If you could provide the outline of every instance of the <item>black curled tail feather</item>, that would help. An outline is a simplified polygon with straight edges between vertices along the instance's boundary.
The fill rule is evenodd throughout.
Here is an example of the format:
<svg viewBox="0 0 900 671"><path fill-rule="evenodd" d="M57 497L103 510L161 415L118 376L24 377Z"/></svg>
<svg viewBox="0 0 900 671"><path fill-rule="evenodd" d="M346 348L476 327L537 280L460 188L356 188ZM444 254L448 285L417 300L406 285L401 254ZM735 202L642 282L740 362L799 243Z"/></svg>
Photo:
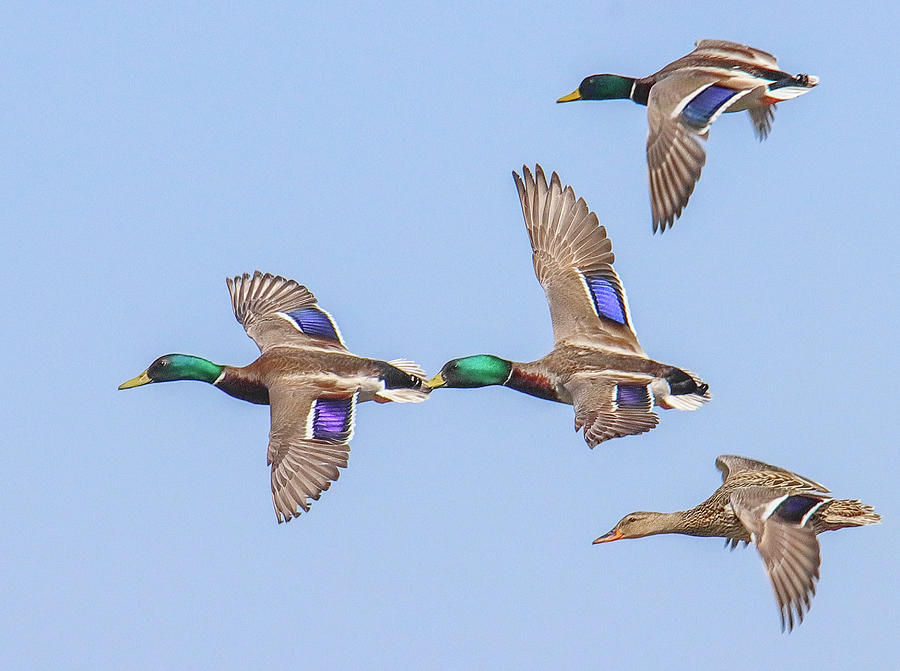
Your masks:
<svg viewBox="0 0 900 671"><path fill-rule="evenodd" d="M693 377L684 371L674 367L665 377L670 389L670 394L675 396L689 394L696 394L703 397L707 392L709 388L708 384L702 382L698 383Z"/></svg>
<svg viewBox="0 0 900 671"><path fill-rule="evenodd" d="M423 369L413 362L398 359L390 362L378 361L379 377L383 385L383 389L376 393L376 400L406 403L410 402L415 403L423 401L428 398L431 390L425 382L425 373Z"/></svg>
<svg viewBox="0 0 900 671"><path fill-rule="evenodd" d="M709 392L709 385L693 374L678 368L670 367L663 378L669 390L657 399L658 404L666 408L682 410L694 410L713 398Z"/></svg>
<svg viewBox="0 0 900 671"><path fill-rule="evenodd" d="M386 389L414 389L419 390L423 388L424 384L424 380L420 377L401 370L387 363L383 368L381 378L384 383Z"/></svg>
<svg viewBox="0 0 900 671"><path fill-rule="evenodd" d="M797 74L796 76L792 76L786 73L778 73L785 76L778 79L767 87L771 91L781 88L795 86L805 88L810 88L815 87L818 83L818 77L804 73Z"/></svg>

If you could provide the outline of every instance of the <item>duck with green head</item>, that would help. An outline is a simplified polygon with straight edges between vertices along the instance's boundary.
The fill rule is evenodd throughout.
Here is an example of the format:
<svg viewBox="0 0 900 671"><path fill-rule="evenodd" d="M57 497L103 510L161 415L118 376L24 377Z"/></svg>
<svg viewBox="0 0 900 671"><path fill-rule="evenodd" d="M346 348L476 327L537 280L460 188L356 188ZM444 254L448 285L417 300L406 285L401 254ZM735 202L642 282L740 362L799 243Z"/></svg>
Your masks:
<svg viewBox="0 0 900 671"><path fill-rule="evenodd" d="M707 385L685 370L647 358L634 332L624 288L612 265L614 261L611 242L584 200L576 197L571 187L563 188L557 173L553 173L549 185L539 164L534 175L524 166L523 177L513 173L533 251L533 265L549 305L555 344L553 351L537 361L521 363L485 353L451 360L427 384L433 388L473 388L499 384L540 398L574 405L576 431L583 428L585 441L592 447L610 438L643 433L655 427L659 420L652 407L694 410L710 398Z"/></svg>
<svg viewBox="0 0 900 671"><path fill-rule="evenodd" d="M220 365L199 357L182 354L168 354L157 359L144 372L119 386L121 390L159 382L192 380L210 383L231 396L253 403L270 405L271 423L267 460L271 468L272 497L278 522L289 521L310 507L309 499L317 500L339 476L338 468L347 467L350 440L354 432L356 403L368 400L383 402L419 402L426 399L430 390L423 384L424 370L406 359L386 362L350 354L331 315L320 307L312 293L295 281L256 271L252 277L248 274L226 279L235 316L262 352L255 361L244 367Z"/></svg>
<svg viewBox="0 0 900 671"><path fill-rule="evenodd" d="M629 99L648 108L649 130L647 148L653 231L665 231L681 214L691 195L705 163L705 151L700 140L707 138L710 125L723 113L748 111L758 138L764 140L770 132L776 103L802 95L818 84L818 77L806 74L791 75L780 70L773 55L755 48L727 41L702 40L697 42L695 50L648 77L634 78L611 74L599 74L586 77L575 91L558 99L559 103L583 100Z"/></svg>
<svg viewBox="0 0 900 671"><path fill-rule="evenodd" d="M740 543L754 542L764 562L777 600L783 629L792 629L795 621L801 622L815 592L815 581L819 579L820 551L817 534L827 531L878 523L881 519L872 507L857 500L835 499L829 495L829 490L814 481L776 466L734 455L723 455L715 459L724 483L706 500L691 509L669 513L635 511L623 517L612 530L594 540L594 545L623 539L673 533L704 537L724 537L732 550Z"/></svg>

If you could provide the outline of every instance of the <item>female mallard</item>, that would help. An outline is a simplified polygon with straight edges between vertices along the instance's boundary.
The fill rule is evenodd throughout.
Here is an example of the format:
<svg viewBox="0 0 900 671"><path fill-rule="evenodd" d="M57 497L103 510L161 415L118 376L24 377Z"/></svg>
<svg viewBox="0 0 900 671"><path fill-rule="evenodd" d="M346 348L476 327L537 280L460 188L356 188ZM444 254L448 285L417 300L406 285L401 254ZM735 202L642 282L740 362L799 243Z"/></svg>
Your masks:
<svg viewBox="0 0 900 671"><path fill-rule="evenodd" d="M732 42L715 40L697 41L695 50L648 77L638 79L609 74L592 75L584 79L577 90L557 101L629 99L648 108L649 131L647 147L653 231L671 226L687 204L705 162L705 151L699 140L707 138L710 125L723 112L748 111L759 139L764 140L770 131L776 103L805 93L819 82L816 76L804 74L793 76L778 69L776 58L767 52Z"/></svg>
<svg viewBox="0 0 900 671"><path fill-rule="evenodd" d="M707 500L688 510L670 513L635 512L625 516L611 531L595 540L594 544L664 533L675 533L707 537L724 537L732 549L740 542L754 541L762 557L778 603L783 629L793 629L795 616L800 623L815 591L815 582L819 577L820 551L816 535L824 531L877 523L882 519L872 507L855 500L833 499L822 485L787 470L758 461L738 456L721 455L715 461L723 477L723 484Z"/></svg>
<svg viewBox="0 0 900 671"><path fill-rule="evenodd" d="M191 380L204 381L241 400L271 406L271 425L267 457L271 470L272 497L278 522L288 521L310 509L308 499L317 500L347 465L350 439L353 435L356 403L365 400L408 402L425 401L430 390L423 385L424 372L416 364L403 360L387 362L360 357L349 352L331 315L319 307L313 294L295 281L256 271L252 278L247 274L226 280L236 318L259 347L262 355L245 367L222 366L194 356L173 353L156 359L145 372L119 386L119 390L155 382Z"/></svg>
<svg viewBox="0 0 900 671"><path fill-rule="evenodd" d="M533 263L538 280L545 290L553 326L555 347L548 355L531 363L518 363L487 354L451 360L427 384L433 388L502 385L537 397L574 405L576 431L584 427L584 438L590 447L612 438L646 432L658 425L658 417L651 409L653 402L662 407L691 411L710 398L708 386L686 371L649 359L640 346L632 326L625 291L612 266L615 258L605 231L582 198L577 199L571 187L562 188L558 175L554 172L548 187L541 165L536 166L536 180L525 166L523 179L513 172L533 250Z"/></svg>

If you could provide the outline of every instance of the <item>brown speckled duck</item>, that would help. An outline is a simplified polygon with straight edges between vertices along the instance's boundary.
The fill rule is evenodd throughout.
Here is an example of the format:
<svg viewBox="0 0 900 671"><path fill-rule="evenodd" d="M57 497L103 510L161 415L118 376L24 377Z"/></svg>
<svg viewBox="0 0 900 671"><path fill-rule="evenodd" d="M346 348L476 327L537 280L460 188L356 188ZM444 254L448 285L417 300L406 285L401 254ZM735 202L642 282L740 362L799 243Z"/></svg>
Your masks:
<svg viewBox="0 0 900 671"><path fill-rule="evenodd" d="M245 367L219 365L195 356L174 353L156 359L145 372L119 386L122 390L151 383L180 380L195 380L210 383L233 397L253 403L271 405L271 423L267 460L271 468L272 497L278 522L289 521L310 507L309 499L317 500L339 476L338 468L347 467L350 440L354 430L356 404L361 401L396 402L420 402L427 398L429 390L423 383L424 371L406 359L386 362L350 354L331 315L319 306L313 294L295 281L256 271L252 277L247 274L226 279L236 319L258 346L262 355Z"/></svg>
<svg viewBox="0 0 900 671"><path fill-rule="evenodd" d="M817 534L827 531L878 523L881 519L872 507L855 500L836 499L829 496L829 490L812 480L778 467L740 456L723 455L715 459L724 483L705 501L690 509L671 513L633 512L622 518L611 531L594 540L595 544L659 534L674 533L707 537L724 537L732 549L740 542L754 542L762 557L778 603L783 630L793 628L795 620L799 623L808 609L819 577L820 552Z"/></svg>
<svg viewBox="0 0 900 671"><path fill-rule="evenodd" d="M692 411L711 398L706 384L687 371L647 358L634 332L624 288L612 265L615 258L605 229L583 199L577 198L570 186L563 188L557 173L553 173L549 185L539 164L534 177L526 166L523 170L524 178L513 172L533 250L533 265L549 305L555 344L553 351L537 361L522 363L484 354L450 360L427 384L433 388L466 388L501 385L541 398L574 405L576 431L583 428L585 441L592 447L611 438L644 433L659 423L652 406Z"/></svg>
<svg viewBox="0 0 900 671"><path fill-rule="evenodd" d="M647 151L653 231L665 231L682 213L700 176L706 158L701 139L706 140L711 124L724 112L748 111L758 139L764 140L770 132L776 103L802 95L818 84L818 77L806 74L791 75L780 70L775 57L765 51L733 42L718 40L696 41L696 49L650 76L638 79L610 74L593 75L584 79L576 90L556 101L628 99L647 107L649 126Z"/></svg>

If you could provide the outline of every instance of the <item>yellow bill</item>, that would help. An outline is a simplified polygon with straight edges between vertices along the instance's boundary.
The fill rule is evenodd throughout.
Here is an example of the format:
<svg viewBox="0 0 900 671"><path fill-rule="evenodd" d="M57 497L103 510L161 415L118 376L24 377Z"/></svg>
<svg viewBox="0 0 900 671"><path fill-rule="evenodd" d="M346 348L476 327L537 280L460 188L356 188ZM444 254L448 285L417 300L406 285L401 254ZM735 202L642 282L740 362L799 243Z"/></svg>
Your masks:
<svg viewBox="0 0 900 671"><path fill-rule="evenodd" d="M581 97L579 89L578 89L569 94L562 97L557 100L557 103L567 102L581 100Z"/></svg>
<svg viewBox="0 0 900 671"><path fill-rule="evenodd" d="M441 374L439 373L425 382L426 385L431 389L438 388L444 386L445 382Z"/></svg>
<svg viewBox="0 0 900 671"><path fill-rule="evenodd" d="M139 375L119 385L118 389L121 390L141 386L152 382L146 370Z"/></svg>

